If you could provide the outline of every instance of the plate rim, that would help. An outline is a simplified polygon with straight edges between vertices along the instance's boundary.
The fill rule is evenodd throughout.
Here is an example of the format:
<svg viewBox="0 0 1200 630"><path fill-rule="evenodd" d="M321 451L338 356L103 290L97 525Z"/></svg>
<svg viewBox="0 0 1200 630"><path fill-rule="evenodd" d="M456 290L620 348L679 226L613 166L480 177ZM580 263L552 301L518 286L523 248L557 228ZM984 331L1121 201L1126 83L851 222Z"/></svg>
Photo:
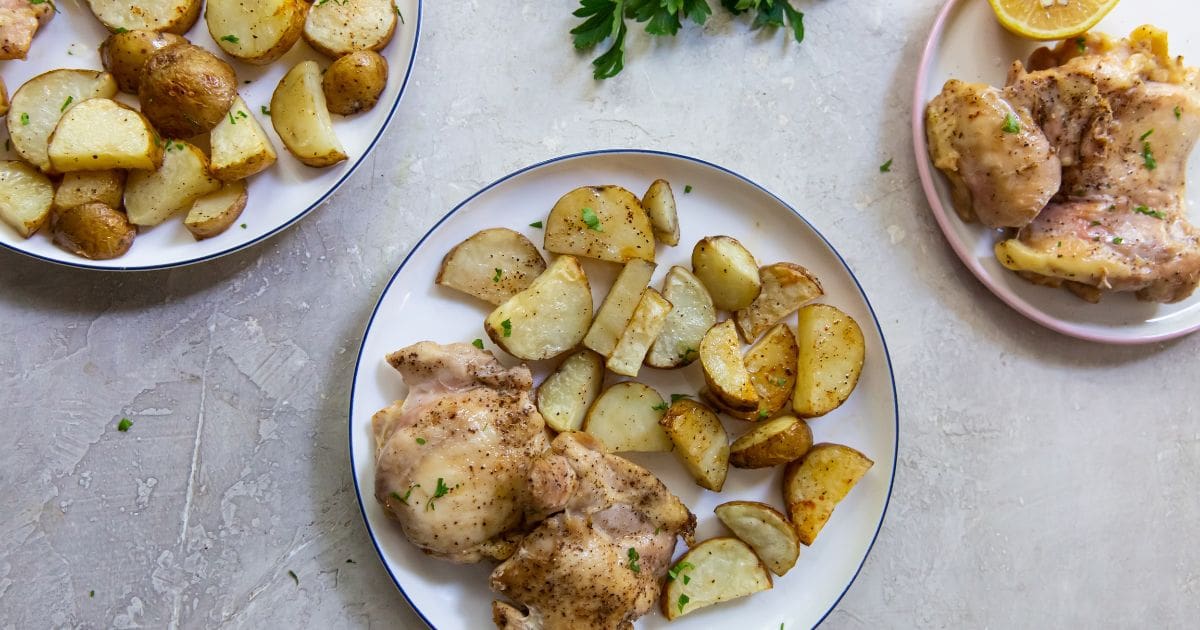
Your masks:
<svg viewBox="0 0 1200 630"><path fill-rule="evenodd" d="M636 154L671 158L714 169L731 176L766 194L801 219L837 258L852 279L870 314L880 337L892 389L895 437L892 456L892 468L883 508L871 540L857 567L842 591L812 627L817 628L829 617L856 581L877 542L888 511L893 493L898 463L900 436L900 409L894 367L880 320L861 283L850 265L826 237L798 210L768 189L738 172L703 159L680 153L647 149L618 148L591 150L562 155L535 163L512 172L492 182L464 199L426 231L406 255L383 289L363 332L352 378L347 417L347 445L353 485L363 523L380 562L394 585L411 609L428 628L437 629L415 604L399 581L386 560L367 514L353 457L354 435L353 416L356 388L368 336L373 327L383 302L400 273L429 237L454 215L473 201L494 188L524 174L562 162L592 157Z"/></svg>
<svg viewBox="0 0 1200 630"><path fill-rule="evenodd" d="M1022 299L992 276L973 255L967 243L958 238L951 221L958 218L948 213L937 190L928 154L924 113L926 106L924 88L931 74L931 68L935 52L941 42L952 13L963 4L963 0L949 0L939 12L924 47L914 86L911 127L917 168L925 196L943 236L959 259L975 278L1005 304L1039 325L1069 337L1097 343L1121 346L1138 346L1169 341L1190 335L1200 330L1200 322L1179 329L1161 333L1123 335L1090 331L1085 326L1054 317L1029 302Z"/></svg>
<svg viewBox="0 0 1200 630"><path fill-rule="evenodd" d="M0 241L0 247L33 259L63 267L103 272L129 272L162 270L185 267L217 259L246 249L268 240L291 227L327 201L359 168L372 153L376 145L386 132L392 121L407 89L418 53L423 17L423 0L417 0L417 14L409 60L400 89L382 125L363 153L329 189L306 208L275 228L253 239L204 256L164 264L120 266L100 266L86 260L58 260L19 248L12 244Z"/></svg>

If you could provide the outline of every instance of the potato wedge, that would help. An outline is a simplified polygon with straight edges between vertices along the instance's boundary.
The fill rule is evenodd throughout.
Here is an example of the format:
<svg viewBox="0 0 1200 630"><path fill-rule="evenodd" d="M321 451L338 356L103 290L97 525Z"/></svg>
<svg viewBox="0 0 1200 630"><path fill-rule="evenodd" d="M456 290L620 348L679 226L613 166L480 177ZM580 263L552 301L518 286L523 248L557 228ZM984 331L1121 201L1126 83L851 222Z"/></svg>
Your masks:
<svg viewBox="0 0 1200 630"><path fill-rule="evenodd" d="M54 207L60 209L70 208L88 203L102 203L113 209L120 209L123 204L123 195L126 178L126 172L122 170L105 170L103 171L81 171L66 173L55 190Z"/></svg>
<svg viewBox="0 0 1200 630"><path fill-rule="evenodd" d="M873 461L857 450L838 444L823 443L813 446L802 459L792 462L785 468L783 485L785 502L793 525L801 543L811 546L839 503L873 466Z"/></svg>
<svg viewBox="0 0 1200 630"><path fill-rule="evenodd" d="M673 403L659 422L676 448L676 454L698 485L714 492L720 492L727 476L730 450L728 437L720 420L714 412L706 406L696 401L684 398Z"/></svg>
<svg viewBox="0 0 1200 630"><path fill-rule="evenodd" d="M537 407L547 424L553 429L560 432L580 430L589 409L600 393L604 382L604 359L594 352L584 349L569 356L558 367L539 387L537 393Z"/></svg>
<svg viewBox="0 0 1200 630"><path fill-rule="evenodd" d="M117 33L124 31L142 30L166 32L183 35L197 22L203 0L111 0L88 0L92 12L108 30Z"/></svg>
<svg viewBox="0 0 1200 630"><path fill-rule="evenodd" d="M211 159L210 170L215 178L228 182L244 179L267 169L277 161L277 155L272 142L252 111L238 95L228 113L210 134Z"/></svg>
<svg viewBox="0 0 1200 630"><path fill-rule="evenodd" d="M23 162L17 161L0 161L0 218L16 230L22 237L29 238L47 223L50 216L54 193L54 186L50 179L36 169Z"/></svg>
<svg viewBox="0 0 1200 630"><path fill-rule="evenodd" d="M115 101L104 98L93 98L70 108L59 122L49 139L48 155L52 170L58 173L120 169L156 170L162 161L162 149L150 124L141 113Z"/></svg>
<svg viewBox="0 0 1200 630"><path fill-rule="evenodd" d="M759 397L758 408L755 419L761 420L772 417L786 406L794 389L796 377L796 368L799 350L795 336L786 324L779 324L750 349L745 356L744 361L752 383Z"/></svg>
<svg viewBox="0 0 1200 630"><path fill-rule="evenodd" d="M59 69L42 74L26 82L14 93L6 122L13 147L22 158L44 172L49 172L51 167L48 153L49 139L64 114L74 106L91 98L111 98L117 94L117 85L112 75L105 72L86 70Z"/></svg>
<svg viewBox="0 0 1200 630"><path fill-rule="evenodd" d="M643 197L642 204L650 219L654 236L656 240L669 246L677 246L680 239L680 230L675 200L671 187L667 181L660 179L653 182Z"/></svg>
<svg viewBox="0 0 1200 630"><path fill-rule="evenodd" d="M392 0L344 0L336 1L314 2L303 27L303 38L316 50L332 58L336 58L358 51L377 51L383 49L391 39L398 21L398 14Z"/></svg>
<svg viewBox="0 0 1200 630"><path fill-rule="evenodd" d="M701 388L698 394L700 399L717 411L737 419L748 421L755 421L759 420L758 413L756 410L736 410L731 408L723 401L714 395L709 387L706 386Z"/></svg>
<svg viewBox="0 0 1200 630"><path fill-rule="evenodd" d="M650 221L638 198L626 189L615 186L580 187L564 195L555 205L546 221L544 248L550 252L583 256L600 260L623 263L633 259L642 259L653 263L655 259L655 244Z"/></svg>
<svg viewBox="0 0 1200 630"><path fill-rule="evenodd" d="M743 597L772 588L772 577L751 547L734 537L719 537L704 541L684 554L668 572L668 581L663 591L661 602L662 612L669 621L711 605Z"/></svg>
<svg viewBox="0 0 1200 630"><path fill-rule="evenodd" d="M659 424L665 404L661 396L653 389L641 383L627 381L615 384L603 392L588 412L582 429L601 442L609 452L633 451L638 452L667 452L673 448L672 442Z"/></svg>
<svg viewBox="0 0 1200 630"><path fill-rule="evenodd" d="M68 251L85 258L96 260L112 259L124 255L132 245L138 230L129 223L125 214L102 203L87 203L55 211L51 221L51 233L55 244Z"/></svg>
<svg viewBox="0 0 1200 630"><path fill-rule="evenodd" d="M734 410L756 412L758 408L759 398L742 358L741 347L734 324L730 319L712 327L706 334L700 343L699 354L705 380L712 395L724 405Z"/></svg>
<svg viewBox="0 0 1200 630"><path fill-rule="evenodd" d="M113 33L101 45L99 51L104 69L112 74L120 91L137 96L146 61L159 50L173 45L187 43L186 39L180 35L144 30L127 30Z"/></svg>
<svg viewBox="0 0 1200 630"><path fill-rule="evenodd" d="M237 222L245 208L248 200L248 195L245 181L225 182L220 189L196 199L185 218L184 223L186 228L196 240L202 240L216 236L224 232Z"/></svg>
<svg viewBox="0 0 1200 630"><path fill-rule="evenodd" d="M791 416L784 416L754 425L752 429L737 438L730 447L730 462L733 466L745 469L766 468L786 464L799 459L805 455L812 446L813 438L811 430L805 421Z"/></svg>
<svg viewBox="0 0 1200 630"><path fill-rule="evenodd" d="M762 290L751 305L735 313L735 322L746 343L752 343L762 334L807 303L825 294L819 280L804 267L790 263L775 263L761 268L759 273L762 281Z"/></svg>
<svg viewBox="0 0 1200 630"><path fill-rule="evenodd" d="M736 239L727 236L705 237L695 245L692 256L693 272L707 289L717 309L736 312L751 305L760 293L762 284L757 263L748 250Z"/></svg>
<svg viewBox="0 0 1200 630"><path fill-rule="evenodd" d="M273 126L288 150L301 162L311 167L326 167L349 159L334 131L321 84L321 69L315 62L310 60L298 63L285 75L274 92L270 107Z"/></svg>
<svg viewBox="0 0 1200 630"><path fill-rule="evenodd" d="M608 369L616 374L632 377L636 377L652 343L659 335L672 308L671 303L664 298L654 289L648 287L643 292L631 319L606 364Z"/></svg>
<svg viewBox="0 0 1200 630"><path fill-rule="evenodd" d="M666 369L683 367L698 359L700 342L708 331L716 322L716 312L710 296L700 281L686 268L676 266L669 271L663 283L663 295L674 307L669 315L661 333L652 345L645 364L655 368Z"/></svg>
<svg viewBox="0 0 1200 630"><path fill-rule="evenodd" d="M211 177L208 171L208 160L200 149L186 142L173 140L168 142L161 168L156 171L132 171L128 178L125 193L125 206L129 221L140 226L153 226L161 223L173 214L188 209L200 197L216 191L220 188L221 182Z"/></svg>
<svg viewBox="0 0 1200 630"><path fill-rule="evenodd" d="M783 576L794 566L798 558L800 549L798 538L791 524L783 514L767 504L749 501L734 501L718 505L714 511L718 518L741 540L749 545L764 564L776 575Z"/></svg>
<svg viewBox="0 0 1200 630"><path fill-rule="evenodd" d="M269 64L287 53L301 37L310 5L300 0L256 0L252 3L241 0L208 0L205 17L209 33L224 52L244 62L257 65ZM337 4L328 1L323 4Z"/></svg>
<svg viewBox="0 0 1200 630"><path fill-rule="evenodd" d="M499 305L518 293L527 289L546 269L546 264L539 250L525 236L506 228L490 228L477 233L455 246L444 258L436 280L437 284L455 289L494 305Z"/></svg>
<svg viewBox="0 0 1200 630"><path fill-rule="evenodd" d="M818 304L801 308L798 317L797 338L799 350L796 384L793 396L793 410L801 416L808 418L822 416L837 408L847 400L858 383L865 357L865 343L862 331L853 318L836 308L828 305Z"/></svg>
<svg viewBox="0 0 1200 630"><path fill-rule="evenodd" d="M583 342L585 346L607 357L611 355L625 329L629 324L656 267L654 263L639 259L635 259L628 262L619 274L597 313Z"/></svg>
<svg viewBox="0 0 1200 630"><path fill-rule="evenodd" d="M560 256L525 290L517 294L496 308L485 320L485 329L491 339L504 350L515 357L526 360L545 360L562 354L577 346L585 335L592 316L592 296L586 273L573 256Z"/></svg>

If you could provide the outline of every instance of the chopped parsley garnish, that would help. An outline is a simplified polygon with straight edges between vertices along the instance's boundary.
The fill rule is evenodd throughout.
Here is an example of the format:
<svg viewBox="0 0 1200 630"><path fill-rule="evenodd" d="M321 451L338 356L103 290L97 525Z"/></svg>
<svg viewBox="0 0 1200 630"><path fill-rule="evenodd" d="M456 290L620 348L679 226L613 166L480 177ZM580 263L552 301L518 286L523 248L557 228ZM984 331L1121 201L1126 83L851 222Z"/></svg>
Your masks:
<svg viewBox="0 0 1200 630"><path fill-rule="evenodd" d="M501 268L494 268L495 273L492 279L493 283L498 283L501 279L503 272Z"/></svg>
<svg viewBox="0 0 1200 630"><path fill-rule="evenodd" d="M401 11L397 6L393 5L394 10L397 15L399 20L402 24L406 24L405 19Z"/></svg>
<svg viewBox="0 0 1200 630"><path fill-rule="evenodd" d="M696 568L690 563L685 561L677 564L668 570L668 581L673 581L677 579L681 573Z"/></svg>
<svg viewBox="0 0 1200 630"><path fill-rule="evenodd" d="M299 581L298 577L294 571L290 570L287 571L287 572L289 576L293 579L296 585L298 585Z"/></svg>
<svg viewBox="0 0 1200 630"><path fill-rule="evenodd" d="M627 554L628 560L627 567L634 573L640 573L640 566L638 562L640 556L634 547L629 548Z"/></svg>
<svg viewBox="0 0 1200 630"><path fill-rule="evenodd" d="M685 347L683 351L680 353L679 357L684 360L690 360L691 356L698 352L693 348L689 347Z"/></svg>
<svg viewBox="0 0 1200 630"><path fill-rule="evenodd" d="M529 224L530 227L536 228L540 229L543 228L543 222L541 221L536 221Z"/></svg>
<svg viewBox="0 0 1200 630"><path fill-rule="evenodd" d="M243 223L240 225L241 229L247 229L247 224L245 223Z"/></svg>
<svg viewBox="0 0 1200 630"><path fill-rule="evenodd" d="M476 338L472 343L472 345L481 350L484 348L484 344L482 340L483 339Z"/></svg>
<svg viewBox="0 0 1200 630"><path fill-rule="evenodd" d="M1181 120L1183 111L1181 106L1175 106L1174 110L1174 114L1177 120Z"/></svg>
<svg viewBox="0 0 1200 630"><path fill-rule="evenodd" d="M662 528L661 525L656 527L654 534L657 535L661 532Z"/></svg>
<svg viewBox="0 0 1200 630"><path fill-rule="evenodd" d="M768 410L763 409L758 411L757 418L761 420L769 418L770 414Z"/></svg>
<svg viewBox="0 0 1200 630"><path fill-rule="evenodd" d="M229 116L229 120L231 124L236 125L237 121L232 112L230 112L228 116Z"/></svg>
<svg viewBox="0 0 1200 630"><path fill-rule="evenodd" d="M30 118L28 113L21 113L20 118L21 124L24 126L28 126L30 123Z"/></svg>
<svg viewBox="0 0 1200 630"><path fill-rule="evenodd" d="M506 338L511 337L512 331L512 324L510 319L505 319L501 324L503 338L504 336Z"/></svg>
<svg viewBox="0 0 1200 630"><path fill-rule="evenodd" d="M1165 220L1165 215L1162 211L1153 210L1144 205L1141 205L1134 208L1135 213L1147 215L1161 220Z"/></svg>
<svg viewBox="0 0 1200 630"><path fill-rule="evenodd" d="M65 111L67 108L74 100L73 96L68 96L64 102L60 109L60 113Z"/></svg>
<svg viewBox="0 0 1200 630"><path fill-rule="evenodd" d="M133 425L132 421L127 418L122 418L119 422L117 427L118 431L123 432L127 432Z"/></svg>
<svg viewBox="0 0 1200 630"><path fill-rule="evenodd" d="M393 491L390 494L391 497L408 506L408 500L411 495L414 488L420 486L420 484L412 484L408 489L406 493L402 496L397 493Z"/></svg>
<svg viewBox="0 0 1200 630"><path fill-rule="evenodd" d="M1115 237L1111 240L1113 244L1119 244L1123 243L1124 239L1121 237Z"/></svg>
<svg viewBox="0 0 1200 630"><path fill-rule="evenodd" d="M115 32L116 34L120 34L128 32L128 29L127 29L123 27L118 27Z"/></svg>
<svg viewBox="0 0 1200 630"><path fill-rule="evenodd" d="M260 108L263 115L267 116L271 116L271 112L265 105L261 105Z"/></svg>
<svg viewBox="0 0 1200 630"><path fill-rule="evenodd" d="M681 614L684 608L690 600L686 594L680 594L677 603L678 608Z"/></svg>
<svg viewBox="0 0 1200 630"><path fill-rule="evenodd" d="M90 590L89 592L89 596L90 598L94 598L95 594L95 592L94 590Z"/></svg>
<svg viewBox="0 0 1200 630"><path fill-rule="evenodd" d="M1101 222L1100 221L1093 220L1090 224L1091 227L1100 226L1101 224Z"/></svg>
<svg viewBox="0 0 1200 630"><path fill-rule="evenodd" d="M592 208L584 207L581 212L582 220L589 229L599 232L603 231L600 220Z"/></svg>
<svg viewBox="0 0 1200 630"><path fill-rule="evenodd" d="M1087 41L1085 37L1077 37L1075 42L1080 53L1086 53L1087 49Z"/></svg>
<svg viewBox="0 0 1200 630"><path fill-rule="evenodd" d="M1147 140L1143 144L1142 156L1144 160L1145 166L1148 170L1155 170L1157 167L1157 163L1152 150L1151 145Z"/></svg>
<svg viewBox="0 0 1200 630"><path fill-rule="evenodd" d="M225 41L236 44L240 41L238 37L234 35L230 34L224 36L219 39Z"/></svg>
<svg viewBox="0 0 1200 630"><path fill-rule="evenodd" d="M685 394L671 394L671 403L673 404L681 400L691 398L691 395Z"/></svg>
<svg viewBox="0 0 1200 630"><path fill-rule="evenodd" d="M891 172L892 164L893 166L894 159L889 159L883 164L878 168L881 173L887 173Z"/></svg>
<svg viewBox="0 0 1200 630"><path fill-rule="evenodd" d="M684 192L685 194L689 194L693 191L693 187L689 184L685 185Z"/></svg>
<svg viewBox="0 0 1200 630"><path fill-rule="evenodd" d="M1001 129L1004 133L1013 134L1019 133L1022 130L1018 119L1013 113L1007 113L1004 123Z"/></svg>
<svg viewBox="0 0 1200 630"><path fill-rule="evenodd" d="M787 385L788 379L785 377L779 377L773 381L776 386L783 387Z"/></svg>
<svg viewBox="0 0 1200 630"><path fill-rule="evenodd" d="M425 439L421 437L417 437L415 440L418 445L423 445L427 444Z"/></svg>
<svg viewBox="0 0 1200 630"><path fill-rule="evenodd" d="M653 405L652 409L658 411L665 411L669 408L669 404L664 401L654 406Z"/></svg>
<svg viewBox="0 0 1200 630"><path fill-rule="evenodd" d="M445 496L450 492L451 488L445 485L443 478L438 477L434 495L426 502L426 510L435 510L434 502L438 499Z"/></svg>
<svg viewBox="0 0 1200 630"><path fill-rule="evenodd" d="M1144 141L1154 133L1154 129L1150 129L1139 138L1139 141Z"/></svg>
<svg viewBox="0 0 1200 630"><path fill-rule="evenodd" d="M45 4L49 3L51 7L56 14L60 13L55 4L50 0L30 0L30 5L38 5Z"/></svg>

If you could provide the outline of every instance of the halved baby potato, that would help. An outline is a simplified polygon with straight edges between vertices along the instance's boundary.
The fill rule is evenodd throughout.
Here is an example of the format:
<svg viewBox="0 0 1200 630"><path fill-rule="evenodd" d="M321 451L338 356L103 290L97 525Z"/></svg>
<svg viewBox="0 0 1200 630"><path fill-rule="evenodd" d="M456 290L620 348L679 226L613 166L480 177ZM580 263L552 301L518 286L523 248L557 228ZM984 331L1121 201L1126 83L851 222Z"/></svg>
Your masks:
<svg viewBox="0 0 1200 630"><path fill-rule="evenodd" d="M617 186L596 186L578 188L564 195L556 204L548 216L546 223L544 246L550 252L583 256L605 261L624 263L638 258L651 262L655 261L655 243L650 221L638 198L628 190Z"/></svg>
<svg viewBox="0 0 1200 630"><path fill-rule="evenodd" d="M257 119L252 109L238 96L229 112L210 133L211 160L210 167L213 177L227 182L245 179L270 167L277 161L277 155L272 142Z"/></svg>
<svg viewBox="0 0 1200 630"><path fill-rule="evenodd" d="M51 233L55 244L70 252L82 257L95 260L113 259L124 255L132 245L138 230L129 223L125 214L103 203L87 203L82 205L56 210L51 221Z"/></svg>
<svg viewBox="0 0 1200 630"><path fill-rule="evenodd" d="M54 193L54 185L48 177L24 162L14 161L0 161L0 218L16 230L22 237L29 238L47 223L52 209Z"/></svg>
<svg viewBox="0 0 1200 630"><path fill-rule="evenodd" d="M200 149L186 142L170 140L163 154L162 166L156 171L132 171L128 178L125 193L125 207L129 219L133 224L141 226L153 226L161 223L173 214L190 208L197 198L219 190L222 183L209 175L207 158Z"/></svg>
<svg viewBox="0 0 1200 630"><path fill-rule="evenodd" d="M796 384L793 399L793 408L796 413L807 418L822 416L837 408L847 400L857 385L865 359L865 339L859 326L853 318L833 306L819 304L802 307L798 316L797 338L799 350Z"/></svg>
<svg viewBox="0 0 1200 630"><path fill-rule="evenodd" d="M749 349L744 359L752 383L760 398L755 419L765 419L773 416L786 406L795 386L797 360L799 351L795 336L786 324L779 324Z"/></svg>
<svg viewBox="0 0 1200 630"><path fill-rule="evenodd" d="M794 566L798 558L800 549L798 538L792 526L784 515L769 505L760 502L746 501L732 501L717 506L714 511L717 516L739 539L748 544L767 567L776 575L783 576Z"/></svg>
<svg viewBox="0 0 1200 630"><path fill-rule="evenodd" d="M249 2L242 0L208 0L205 16L209 33L224 52L242 61L257 65L269 64L287 53L301 37L309 8L309 4L301 0L256 0ZM321 4L337 4L337 1L327 0Z"/></svg>
<svg viewBox="0 0 1200 630"><path fill-rule="evenodd" d="M728 236L705 237L695 245L692 256L693 272L708 290L715 306L719 309L733 312L750 306L758 296L762 287L758 265L753 256L738 240Z"/></svg>
<svg viewBox="0 0 1200 630"><path fill-rule="evenodd" d="M705 335L716 322L716 312L711 298L702 283L686 268L676 266L669 271L663 283L663 297L672 303L673 307L659 336L651 347L645 363L651 367L666 369L682 367L690 364L699 357L699 346Z"/></svg>
<svg viewBox="0 0 1200 630"><path fill-rule="evenodd" d="M673 449L673 444L659 423L665 404L661 396L653 389L641 383L628 381L615 384L603 392L592 406L586 417L583 430L600 441L609 452L631 451L636 452L665 452Z"/></svg>
<svg viewBox="0 0 1200 630"><path fill-rule="evenodd" d="M750 430L736 439L730 447L730 462L733 466L745 469L766 468L786 464L801 458L809 451L813 443L813 436L810 428L805 421L791 416L783 416L753 426Z"/></svg>
<svg viewBox="0 0 1200 630"><path fill-rule="evenodd" d="M800 542L810 547L832 514L834 509L873 466L873 461L855 449L839 444L822 443L813 446L803 458L791 463L785 468L783 485L785 502Z"/></svg>
<svg viewBox="0 0 1200 630"><path fill-rule="evenodd" d="M772 579L769 572L752 548L737 538L729 537L719 537L704 541L684 554L668 572L668 581L662 595L661 606L664 615L671 620L711 605L743 597L772 588Z"/></svg>
<svg viewBox="0 0 1200 630"><path fill-rule="evenodd" d="M485 321L485 329L491 339L509 354L524 360L544 360L563 354L578 345L585 335L592 318L592 295L586 274L576 258L569 256L560 256L525 290L515 295L492 311Z"/></svg>
<svg viewBox="0 0 1200 630"><path fill-rule="evenodd" d="M311 167L326 167L349 159L334 131L322 87L321 69L313 60L301 61L289 71L280 82L273 94L270 107L273 126L288 150L301 162Z"/></svg>
<svg viewBox="0 0 1200 630"><path fill-rule="evenodd" d="M220 189L196 199L184 220L185 227L198 241L214 237L228 230L239 218L247 205L248 193L245 180L224 183Z"/></svg>
<svg viewBox="0 0 1200 630"><path fill-rule="evenodd" d="M684 398L673 403L659 422L675 446L677 455L698 485L714 492L720 492L727 476L730 450L728 437L720 420L714 412L706 406L696 401Z"/></svg>
<svg viewBox="0 0 1200 630"><path fill-rule="evenodd" d="M163 157L156 135L147 119L139 112L113 100L104 98L93 98L71 107L61 119L49 139L48 156L53 171L61 173L77 171L93 171L115 169L133 169L153 171L162 163Z"/></svg>
<svg viewBox="0 0 1200 630"><path fill-rule="evenodd" d="M645 288L630 320L607 361L607 368L616 374L632 377L636 377L652 343L659 335L672 308L671 303L664 298L653 288Z"/></svg>
<svg viewBox="0 0 1200 630"><path fill-rule="evenodd" d="M759 397L743 361L740 342L732 320L727 320L712 327L706 334L700 343L699 352L704 377L710 391L723 405L738 411L758 411Z"/></svg>
<svg viewBox="0 0 1200 630"><path fill-rule="evenodd" d="M110 35L101 45L99 51L103 67L114 76L120 91L137 96L146 61L159 50L173 45L188 43L182 35L146 30L121 30Z"/></svg>
<svg viewBox="0 0 1200 630"><path fill-rule="evenodd" d="M661 178L653 182L643 197L642 204L648 214L656 240L669 246L677 246L680 239L680 230L675 199L669 183Z"/></svg>
<svg viewBox="0 0 1200 630"><path fill-rule="evenodd" d="M65 174L55 191L54 204L55 208L68 208L90 203L102 203L114 209L120 209L123 205L123 195L127 172L115 169L98 171L78 171Z"/></svg>
<svg viewBox="0 0 1200 630"><path fill-rule="evenodd" d="M583 349L569 356L558 367L539 387L537 393L537 407L547 424L553 429L560 432L581 430L588 411L600 393L604 379L604 358L591 350Z"/></svg>
<svg viewBox="0 0 1200 630"><path fill-rule="evenodd" d="M490 228L478 232L457 245L445 255L435 283L466 293L491 304L498 305L527 289L546 269L546 264L538 248L523 235L507 228Z"/></svg>
<svg viewBox="0 0 1200 630"><path fill-rule="evenodd" d="M336 58L358 51L378 51L385 47L392 37L398 21L398 13L392 0L319 0L313 3L303 27L303 37L314 49L332 58Z"/></svg>
<svg viewBox="0 0 1200 630"><path fill-rule="evenodd" d="M817 277L800 265L789 263L777 263L760 268L762 290L751 305L735 313L735 321L740 332L747 343L752 343L763 333L808 302L825 294Z"/></svg>
<svg viewBox="0 0 1200 630"><path fill-rule="evenodd" d="M646 288L656 268L655 263L639 259L634 259L626 263L601 305L583 342L585 346L607 357L611 355L625 329L629 324Z"/></svg>
<svg viewBox="0 0 1200 630"><path fill-rule="evenodd" d="M117 85L112 75L106 72L90 70L58 69L37 76L25 83L14 93L6 122L13 147L22 158L44 172L49 172L51 168L48 152L49 138L66 112L84 101L94 98L113 98L117 92Z"/></svg>
<svg viewBox="0 0 1200 630"><path fill-rule="evenodd" d="M142 30L167 32L181 35L187 32L197 21L203 0L88 0L91 10L98 20L110 31L117 33L124 31Z"/></svg>

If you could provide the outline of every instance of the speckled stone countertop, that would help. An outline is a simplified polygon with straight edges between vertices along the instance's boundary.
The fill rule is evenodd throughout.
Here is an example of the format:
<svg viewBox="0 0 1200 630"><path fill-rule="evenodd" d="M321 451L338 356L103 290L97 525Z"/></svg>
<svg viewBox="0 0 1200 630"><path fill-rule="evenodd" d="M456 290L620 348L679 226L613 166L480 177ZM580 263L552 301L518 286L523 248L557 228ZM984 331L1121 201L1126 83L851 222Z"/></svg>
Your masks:
<svg viewBox="0 0 1200 630"><path fill-rule="evenodd" d="M345 426L353 364L367 318L389 276L416 240L456 203L500 175L556 155L595 148L640 147L687 153L736 169L792 202L835 244L858 274L879 315L894 358L902 416L900 459L890 511L863 572L825 626L831 628L1184 627L1200 616L1200 336L1152 347L1118 348L1086 344L1040 329L992 297L955 259L930 216L912 164L910 97L920 50L941 0L803 0L809 39L799 47L717 14L704 37L693 27L662 43L631 34L629 64L621 77L601 84L590 79L589 57L574 54L567 37L573 1L426 2L425 29L412 82L389 133L366 164L328 204L268 243L205 265L154 273L104 274L54 267L5 251L0 259L0 628L116 627L407 628L419 624L377 560L359 513L350 477ZM115 429L122 416L136 423L127 434ZM892 174L877 169L889 157L896 159Z"/></svg>

